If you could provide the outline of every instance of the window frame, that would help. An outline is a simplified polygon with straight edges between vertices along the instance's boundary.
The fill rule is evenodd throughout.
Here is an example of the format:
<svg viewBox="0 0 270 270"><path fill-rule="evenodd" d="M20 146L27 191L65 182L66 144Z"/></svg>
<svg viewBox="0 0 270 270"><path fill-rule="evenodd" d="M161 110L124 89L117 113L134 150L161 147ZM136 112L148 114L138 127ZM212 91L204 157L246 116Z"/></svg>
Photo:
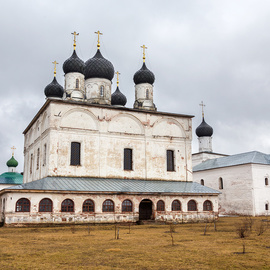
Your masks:
<svg viewBox="0 0 270 270"><path fill-rule="evenodd" d="M167 149L166 152L167 169L167 172L175 172L175 151L171 149Z"/></svg>
<svg viewBox="0 0 270 270"><path fill-rule="evenodd" d="M79 80L80 79L76 78L75 85L75 89L79 89Z"/></svg>
<svg viewBox="0 0 270 270"><path fill-rule="evenodd" d="M16 203L15 208L16 206L15 211L16 212L30 212L31 207L31 203L29 199L25 198L21 198L17 200ZM20 201L24 202L28 202L26 203L28 204L24 203L21 205L19 205L19 203ZM29 207L26 209L24 208ZM22 209L19 209L20 208Z"/></svg>
<svg viewBox="0 0 270 270"><path fill-rule="evenodd" d="M133 169L133 149L131 148L124 148L124 152L123 165L123 169L126 171L132 171Z"/></svg>
<svg viewBox="0 0 270 270"><path fill-rule="evenodd" d="M127 199L126 199L122 202L121 209L123 213L129 212L133 212L133 204L131 200ZM130 203L130 205L125 205L128 203Z"/></svg>
<svg viewBox="0 0 270 270"><path fill-rule="evenodd" d="M265 186L268 186L269 185L269 181L268 177L265 177Z"/></svg>
<svg viewBox="0 0 270 270"><path fill-rule="evenodd" d="M219 177L219 189L222 190L224 189L224 185L223 178L221 177Z"/></svg>
<svg viewBox="0 0 270 270"><path fill-rule="evenodd" d="M156 205L157 209L156 207L157 211L158 212L164 212L165 210L165 202L163 200L159 200Z"/></svg>
<svg viewBox="0 0 270 270"><path fill-rule="evenodd" d="M172 202L171 206L171 210L174 211L181 211L181 202L177 199L176 199ZM177 205L177 210L176 207L176 203L180 203ZM179 210L178 208L179 205Z"/></svg>
<svg viewBox="0 0 270 270"><path fill-rule="evenodd" d="M70 166L81 166L81 143L77 141L73 141L72 143L71 141L70 148ZM78 146L78 149L74 148Z"/></svg>
<svg viewBox="0 0 270 270"><path fill-rule="evenodd" d="M105 88L104 85L101 85L99 91L100 89L100 97L104 97L104 92Z"/></svg>
<svg viewBox="0 0 270 270"><path fill-rule="evenodd" d="M203 211L213 211L213 203L209 200L205 200L203 204Z"/></svg>
<svg viewBox="0 0 270 270"><path fill-rule="evenodd" d="M200 182L200 184L204 186L205 182L204 184L204 179L201 179Z"/></svg>
<svg viewBox="0 0 270 270"><path fill-rule="evenodd" d="M82 212L85 213L91 213L95 212L95 204L93 200L91 199L86 199L83 203L82 208ZM87 202L91 202L92 204L93 205L87 204Z"/></svg>
<svg viewBox="0 0 270 270"><path fill-rule="evenodd" d="M197 202L194 200L192 199L188 201L187 208L188 211L198 211Z"/></svg>
<svg viewBox="0 0 270 270"><path fill-rule="evenodd" d="M44 199L40 200L39 205L39 212L53 212L53 203L51 199L47 198L42 198ZM49 204L47 204L41 205L42 202L46 200L47 200L51 203ZM46 210L41 210L41 206L46 208Z"/></svg>
<svg viewBox="0 0 270 270"><path fill-rule="evenodd" d="M61 204L61 212L65 212L64 213L68 212L73 213L75 212L75 206L74 201L68 198L64 200L63 200ZM72 202L72 203L71 207L70 205L64 205L64 202Z"/></svg>
<svg viewBox="0 0 270 270"><path fill-rule="evenodd" d="M102 207L102 212L110 213L114 213L115 211L115 205L113 201L114 200L108 199L107 199L103 202ZM110 203L112 204L107 204Z"/></svg>

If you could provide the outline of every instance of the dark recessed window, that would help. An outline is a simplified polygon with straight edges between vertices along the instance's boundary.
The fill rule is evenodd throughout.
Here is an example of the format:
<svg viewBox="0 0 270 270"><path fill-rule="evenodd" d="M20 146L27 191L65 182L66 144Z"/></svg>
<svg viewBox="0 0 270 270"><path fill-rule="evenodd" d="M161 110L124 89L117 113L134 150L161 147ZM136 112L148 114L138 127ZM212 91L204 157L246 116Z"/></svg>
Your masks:
<svg viewBox="0 0 270 270"><path fill-rule="evenodd" d="M37 151L37 160L36 169L38 170L39 169L39 165L40 153L40 148L38 148Z"/></svg>
<svg viewBox="0 0 270 270"><path fill-rule="evenodd" d="M104 95L104 86L102 86L104 85L100 86L100 96L103 97Z"/></svg>
<svg viewBox="0 0 270 270"><path fill-rule="evenodd" d="M181 204L179 200L174 200L172 203L172 211L181 211Z"/></svg>
<svg viewBox="0 0 270 270"><path fill-rule="evenodd" d="M269 178L265 178L265 185L268 185L269 184L268 179Z"/></svg>
<svg viewBox="0 0 270 270"><path fill-rule="evenodd" d="M104 201L102 209L103 212L114 212L114 202L111 200L108 199Z"/></svg>
<svg viewBox="0 0 270 270"><path fill-rule="evenodd" d="M219 189L223 189L223 180L220 176L219 181Z"/></svg>
<svg viewBox="0 0 270 270"><path fill-rule="evenodd" d="M88 199L84 201L83 206L83 212L94 212L94 202L92 200Z"/></svg>
<svg viewBox="0 0 270 270"><path fill-rule="evenodd" d="M122 212L132 212L132 202L129 200L127 199L123 201L122 206Z"/></svg>
<svg viewBox="0 0 270 270"><path fill-rule="evenodd" d="M165 211L165 205L164 201L160 200L157 202L157 211Z"/></svg>
<svg viewBox="0 0 270 270"><path fill-rule="evenodd" d="M63 201L61 205L61 212L74 212L74 203L71 199L67 199Z"/></svg>
<svg viewBox="0 0 270 270"><path fill-rule="evenodd" d="M190 200L188 203L188 211L197 211L197 205L195 201L194 200Z"/></svg>
<svg viewBox="0 0 270 270"><path fill-rule="evenodd" d="M16 202L16 212L30 212L30 201L28 199L24 198L20 199Z"/></svg>
<svg viewBox="0 0 270 270"><path fill-rule="evenodd" d="M39 204L39 212L52 212L52 201L50 199L46 198L45 198L41 200Z"/></svg>
<svg viewBox="0 0 270 270"><path fill-rule="evenodd" d="M147 89L146 92L146 99L149 99L149 89Z"/></svg>
<svg viewBox="0 0 270 270"><path fill-rule="evenodd" d="M76 79L76 89L79 89L79 79Z"/></svg>
<svg viewBox="0 0 270 270"><path fill-rule="evenodd" d="M174 171L174 151L172 150L167 150L167 171Z"/></svg>
<svg viewBox="0 0 270 270"><path fill-rule="evenodd" d="M80 156L81 148L81 144L77 142L71 142L71 158L70 165L80 165Z"/></svg>
<svg viewBox="0 0 270 270"><path fill-rule="evenodd" d="M267 202L265 205L265 210L268 211L269 210L269 206Z"/></svg>
<svg viewBox="0 0 270 270"><path fill-rule="evenodd" d="M204 185L204 179L201 179L201 185Z"/></svg>
<svg viewBox="0 0 270 270"><path fill-rule="evenodd" d="M212 211L213 210L212 203L211 201L207 200L203 203L203 211Z"/></svg>
<svg viewBox="0 0 270 270"><path fill-rule="evenodd" d="M132 149L126 148L124 150L124 170L132 170Z"/></svg>

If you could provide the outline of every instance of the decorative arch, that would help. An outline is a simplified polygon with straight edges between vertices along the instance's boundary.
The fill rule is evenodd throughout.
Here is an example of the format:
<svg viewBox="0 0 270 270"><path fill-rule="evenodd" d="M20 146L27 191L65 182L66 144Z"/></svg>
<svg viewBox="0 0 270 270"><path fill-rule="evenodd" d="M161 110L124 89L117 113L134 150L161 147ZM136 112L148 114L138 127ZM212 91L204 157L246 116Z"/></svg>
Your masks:
<svg viewBox="0 0 270 270"><path fill-rule="evenodd" d="M195 200L190 200L188 203L188 211L197 211L197 204Z"/></svg>
<svg viewBox="0 0 270 270"><path fill-rule="evenodd" d="M185 138L186 136L185 130L179 122L172 118L165 117L158 120L154 123L152 133L153 136L174 137L177 138Z"/></svg>
<svg viewBox="0 0 270 270"><path fill-rule="evenodd" d="M61 121L60 127L64 127L77 129L92 130L98 130L99 126L98 123L98 119L90 111L83 109L71 109L64 114Z"/></svg>
<svg viewBox="0 0 270 270"><path fill-rule="evenodd" d="M211 201L210 200L206 200L203 204L203 211L213 211L213 206Z"/></svg>
<svg viewBox="0 0 270 270"><path fill-rule="evenodd" d="M172 211L181 211L181 204L179 200L174 200L172 203Z"/></svg>
<svg viewBox="0 0 270 270"><path fill-rule="evenodd" d="M122 204L122 212L132 212L133 208L133 204L132 204L131 200L127 199L123 201Z"/></svg>
<svg viewBox="0 0 270 270"><path fill-rule="evenodd" d="M74 212L74 202L70 199L66 199L62 202L61 207L61 212Z"/></svg>
<svg viewBox="0 0 270 270"><path fill-rule="evenodd" d="M30 200L26 198L23 198L19 199L16 203L16 212L30 212Z"/></svg>
<svg viewBox="0 0 270 270"><path fill-rule="evenodd" d="M94 212L95 210L95 205L93 200L89 199L88 199L84 201L83 206L83 212Z"/></svg>
<svg viewBox="0 0 270 270"><path fill-rule="evenodd" d="M108 132L124 133L129 134L139 134L143 135L145 131L144 132L144 128L140 120L134 116L130 114L125 113L121 113L113 117L109 124L108 128Z"/></svg>
<svg viewBox="0 0 270 270"><path fill-rule="evenodd" d="M39 204L39 212L52 212L53 206L52 200L48 198L45 198L41 200Z"/></svg>
<svg viewBox="0 0 270 270"><path fill-rule="evenodd" d="M108 199L104 201L102 207L102 212L114 212L114 202L112 200Z"/></svg>
<svg viewBox="0 0 270 270"><path fill-rule="evenodd" d="M159 200L157 203L157 211L165 211L165 204L163 200Z"/></svg>

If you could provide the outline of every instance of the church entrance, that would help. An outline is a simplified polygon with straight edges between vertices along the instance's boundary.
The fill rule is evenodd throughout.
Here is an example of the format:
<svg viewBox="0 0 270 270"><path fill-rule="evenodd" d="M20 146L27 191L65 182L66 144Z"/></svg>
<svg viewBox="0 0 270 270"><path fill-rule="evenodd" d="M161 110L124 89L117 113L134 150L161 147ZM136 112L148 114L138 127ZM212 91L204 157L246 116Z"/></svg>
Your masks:
<svg viewBox="0 0 270 270"><path fill-rule="evenodd" d="M139 207L139 220L150 220L152 217L152 201L148 199L145 199L141 201Z"/></svg>

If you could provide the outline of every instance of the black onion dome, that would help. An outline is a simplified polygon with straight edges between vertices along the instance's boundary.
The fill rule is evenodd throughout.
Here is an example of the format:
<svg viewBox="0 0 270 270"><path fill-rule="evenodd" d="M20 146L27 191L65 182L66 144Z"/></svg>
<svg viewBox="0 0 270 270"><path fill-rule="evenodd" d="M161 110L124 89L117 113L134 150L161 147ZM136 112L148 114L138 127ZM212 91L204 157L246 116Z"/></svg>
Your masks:
<svg viewBox="0 0 270 270"><path fill-rule="evenodd" d="M155 80L155 77L153 73L147 68L145 63L144 62L142 68L135 73L133 79L135 84L146 83L153 84Z"/></svg>
<svg viewBox="0 0 270 270"><path fill-rule="evenodd" d="M211 137L213 133L213 128L205 122L204 117L202 121L202 122L196 129L196 135L199 137L203 137L208 136L206 137Z"/></svg>
<svg viewBox="0 0 270 270"><path fill-rule="evenodd" d="M63 65L63 70L65 74L72 72L76 72L84 74L85 65L84 61L81 60L77 55L75 50L74 49L72 56L65 61Z"/></svg>
<svg viewBox="0 0 270 270"><path fill-rule="evenodd" d="M118 85L115 91L111 96L111 105L118 105L125 106L127 102L127 100L126 96L122 93L121 92L118 87Z"/></svg>
<svg viewBox="0 0 270 270"><path fill-rule="evenodd" d="M85 79L94 78L103 78L107 79L111 81L113 79L114 75L114 68L111 62L104 58L101 53L99 49L98 48L97 52L94 57L86 61L85 66Z"/></svg>
<svg viewBox="0 0 270 270"><path fill-rule="evenodd" d="M53 97L62 98L63 96L64 90L62 86L57 82L56 77L54 77L53 81L45 87L44 92L47 98L49 97Z"/></svg>

